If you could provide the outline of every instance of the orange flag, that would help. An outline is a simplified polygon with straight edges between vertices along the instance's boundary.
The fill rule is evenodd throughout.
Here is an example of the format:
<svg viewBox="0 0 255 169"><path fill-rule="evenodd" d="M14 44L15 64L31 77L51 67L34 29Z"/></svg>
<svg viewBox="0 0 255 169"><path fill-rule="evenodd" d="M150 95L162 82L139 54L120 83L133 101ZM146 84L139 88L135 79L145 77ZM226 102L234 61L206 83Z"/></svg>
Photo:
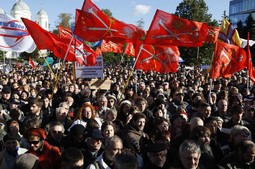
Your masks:
<svg viewBox="0 0 255 169"><path fill-rule="evenodd" d="M136 56L137 61L136 62L135 68L137 69L141 69L145 71L154 71L162 73L175 72L176 72L178 67L179 63L178 64L180 54L177 46L162 46L158 45L140 44L142 45L138 45L136 51L137 51Z"/></svg>
<svg viewBox="0 0 255 169"><path fill-rule="evenodd" d="M208 26L208 34L207 34L205 42L210 42L215 43L218 37L220 29L219 27Z"/></svg>
<svg viewBox="0 0 255 169"><path fill-rule="evenodd" d="M160 10L157 10L155 14L152 22L145 38L144 42L145 44L162 45L173 45L178 46L195 47L202 46L202 45L206 38L206 36L208 32L208 25L205 23L198 22L185 19L179 17Z"/></svg>
<svg viewBox="0 0 255 169"><path fill-rule="evenodd" d="M232 74L243 69L247 67L247 56L245 50L235 45L227 44L223 42L216 42L215 50L214 52L214 56L212 64L212 71L211 78L214 79L218 78L219 77L223 77L227 78L232 76Z"/></svg>

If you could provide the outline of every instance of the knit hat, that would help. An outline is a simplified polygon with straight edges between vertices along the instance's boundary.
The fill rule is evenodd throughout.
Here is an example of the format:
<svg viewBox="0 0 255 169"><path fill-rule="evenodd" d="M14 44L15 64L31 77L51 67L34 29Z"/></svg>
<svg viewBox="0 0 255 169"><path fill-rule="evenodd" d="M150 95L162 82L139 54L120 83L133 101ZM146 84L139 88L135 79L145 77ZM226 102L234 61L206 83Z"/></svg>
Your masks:
<svg viewBox="0 0 255 169"><path fill-rule="evenodd" d="M14 164L14 168L17 169L28 169L37 168L34 166L38 165L38 161L39 161L38 157L30 153L24 153L26 154L22 154L17 157Z"/></svg>
<svg viewBox="0 0 255 169"><path fill-rule="evenodd" d="M28 135L32 135L37 136L44 140L46 139L47 135L47 133L44 129L40 128L31 128L30 130L29 128Z"/></svg>

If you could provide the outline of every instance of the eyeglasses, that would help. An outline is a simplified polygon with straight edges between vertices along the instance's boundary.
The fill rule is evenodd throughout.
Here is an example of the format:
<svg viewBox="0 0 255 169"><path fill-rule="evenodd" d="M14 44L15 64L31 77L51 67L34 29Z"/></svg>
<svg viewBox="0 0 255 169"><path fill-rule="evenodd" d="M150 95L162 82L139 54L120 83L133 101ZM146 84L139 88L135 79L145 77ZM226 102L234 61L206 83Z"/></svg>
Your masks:
<svg viewBox="0 0 255 169"><path fill-rule="evenodd" d="M37 145L40 141L41 140L37 141L29 141L27 142L31 145L34 144L32 145Z"/></svg>

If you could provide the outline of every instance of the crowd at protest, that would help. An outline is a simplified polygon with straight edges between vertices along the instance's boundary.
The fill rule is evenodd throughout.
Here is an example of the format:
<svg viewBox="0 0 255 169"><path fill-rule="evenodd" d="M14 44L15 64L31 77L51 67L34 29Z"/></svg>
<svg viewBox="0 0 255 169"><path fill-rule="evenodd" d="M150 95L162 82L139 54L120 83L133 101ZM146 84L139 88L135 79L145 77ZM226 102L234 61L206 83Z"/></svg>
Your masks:
<svg viewBox="0 0 255 169"><path fill-rule="evenodd" d="M112 81L109 89L90 89L90 79L75 78L69 70L62 70L56 85L56 74L39 66L33 69L25 66L19 68L12 66L9 73L0 72L0 164L0 169L218 169L230 169L235 168L250 169L255 168L254 158L255 154L255 85L247 78L245 69L236 73L230 78L209 79L209 71L203 71L198 68L188 69L185 65L181 65L176 73L161 74L156 72L132 71L132 67L124 66L110 66L104 69L104 78Z"/></svg>

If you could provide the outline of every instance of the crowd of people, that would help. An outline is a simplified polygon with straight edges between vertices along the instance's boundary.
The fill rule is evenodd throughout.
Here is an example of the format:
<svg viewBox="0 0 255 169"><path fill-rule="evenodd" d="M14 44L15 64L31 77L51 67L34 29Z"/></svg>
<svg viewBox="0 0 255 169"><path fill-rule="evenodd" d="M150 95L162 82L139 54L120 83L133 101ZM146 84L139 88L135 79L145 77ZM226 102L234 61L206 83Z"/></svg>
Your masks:
<svg viewBox="0 0 255 169"><path fill-rule="evenodd" d="M209 72L198 68L188 69L185 65L181 65L176 73L161 74L156 72L132 71L132 67L126 66L110 66L104 69L104 78L111 81L110 89L92 89L90 85L90 79L75 78L69 70L61 70L57 85L56 75L52 72L39 66L33 69L25 66L19 68L12 66L9 72L0 71L0 168L7 169L218 169L231 169L236 168L255 169L254 159L255 155L255 85L247 78L245 69L236 73L230 78L209 79Z"/></svg>

